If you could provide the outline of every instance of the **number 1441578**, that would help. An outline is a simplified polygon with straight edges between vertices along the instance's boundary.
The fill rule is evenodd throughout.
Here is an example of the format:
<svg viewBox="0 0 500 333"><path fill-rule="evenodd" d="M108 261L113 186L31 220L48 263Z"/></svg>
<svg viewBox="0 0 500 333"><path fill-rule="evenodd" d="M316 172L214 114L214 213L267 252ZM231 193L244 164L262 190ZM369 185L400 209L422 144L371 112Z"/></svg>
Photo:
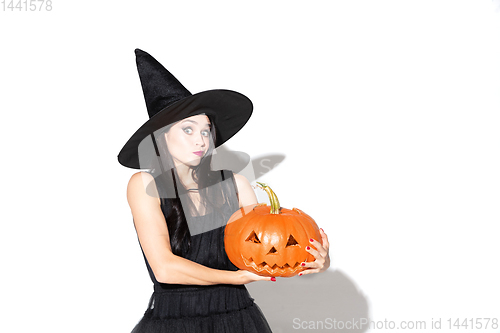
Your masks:
<svg viewBox="0 0 500 333"><path fill-rule="evenodd" d="M460 319L456 319L448 319L448 328L451 329L489 329L489 328L493 329L497 329L499 327L498 318L468 318Z"/></svg>
<svg viewBox="0 0 500 333"><path fill-rule="evenodd" d="M9 0L2 0L1 3L3 11L52 11L52 0L16 0L18 1L13 0L7 1Z"/></svg>

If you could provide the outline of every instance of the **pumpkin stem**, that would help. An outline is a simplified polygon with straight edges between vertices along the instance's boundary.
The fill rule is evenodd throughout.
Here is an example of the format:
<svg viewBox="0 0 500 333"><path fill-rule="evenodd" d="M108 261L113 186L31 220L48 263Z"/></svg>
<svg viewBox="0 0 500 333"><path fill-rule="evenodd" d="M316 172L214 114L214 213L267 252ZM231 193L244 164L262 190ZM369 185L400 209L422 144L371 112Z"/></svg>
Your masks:
<svg viewBox="0 0 500 333"><path fill-rule="evenodd" d="M280 204L278 199L276 195L272 190L270 187L263 183L258 182L256 183L260 185L259 187L265 191L268 195L270 201L271 207L270 215L271 214L280 214Z"/></svg>

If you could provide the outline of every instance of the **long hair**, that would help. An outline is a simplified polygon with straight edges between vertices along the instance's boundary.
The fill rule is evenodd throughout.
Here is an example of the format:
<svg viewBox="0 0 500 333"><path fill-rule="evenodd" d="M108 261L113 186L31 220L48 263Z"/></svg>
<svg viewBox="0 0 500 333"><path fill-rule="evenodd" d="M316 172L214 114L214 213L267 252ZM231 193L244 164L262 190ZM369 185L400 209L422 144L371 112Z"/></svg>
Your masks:
<svg viewBox="0 0 500 333"><path fill-rule="evenodd" d="M172 157L168 149L165 135L175 123L167 126L157 133L155 133L155 138L160 155L160 162L163 166L163 172L172 173L167 177L173 180L173 184L168 185L174 187L175 191L175 197L160 198L164 207L168 207L167 214L165 214L170 240L172 252L177 255L182 256L186 254L191 245L191 235L186 218L186 214L190 214L190 216L198 216L198 211L191 200L183 200L181 203L181 195L188 192L181 183L178 176ZM201 207L205 208L205 214L212 212L222 213L222 206L229 201L223 194L220 182L220 172L211 171L211 163L212 155L216 142L216 131L214 122L209 118L211 125L210 129L211 139L207 152L201 159L199 164L191 167L193 180L198 184ZM190 196L183 196L187 198Z"/></svg>

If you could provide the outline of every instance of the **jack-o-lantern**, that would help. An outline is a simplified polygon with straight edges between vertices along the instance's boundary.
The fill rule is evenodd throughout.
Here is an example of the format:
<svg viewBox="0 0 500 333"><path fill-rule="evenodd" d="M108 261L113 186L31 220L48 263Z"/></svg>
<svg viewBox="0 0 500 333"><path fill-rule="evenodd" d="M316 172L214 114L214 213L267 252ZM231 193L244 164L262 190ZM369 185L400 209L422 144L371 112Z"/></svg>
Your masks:
<svg viewBox="0 0 500 333"><path fill-rule="evenodd" d="M231 216L225 228L225 235L224 240L226 253L233 264L240 269L247 270L262 276L279 277L291 277L306 269L300 264L305 261L314 261L315 257L304 249L308 246L314 248L309 241L310 237L321 242L321 237L316 222L308 215L296 208L291 209L281 208L277 197L269 187L262 183L258 183L262 189L266 191L269 197L271 205L261 204L242 207Z"/></svg>

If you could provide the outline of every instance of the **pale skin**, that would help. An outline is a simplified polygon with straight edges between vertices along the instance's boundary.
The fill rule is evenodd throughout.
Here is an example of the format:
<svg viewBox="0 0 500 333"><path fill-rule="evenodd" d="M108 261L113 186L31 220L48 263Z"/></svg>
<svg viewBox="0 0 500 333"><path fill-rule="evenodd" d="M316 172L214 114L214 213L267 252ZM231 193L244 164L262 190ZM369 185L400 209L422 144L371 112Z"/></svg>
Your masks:
<svg viewBox="0 0 500 333"><path fill-rule="evenodd" d="M159 196L154 197L146 194L145 185L154 183L152 176L145 172L137 172L131 176L127 189L127 199L133 216L134 224L141 245L156 278L158 282L175 284L198 285L229 284L244 284L261 280L272 280L272 278L260 276L245 270L231 271L210 268L176 255L172 253L167 223L161 209ZM190 167L199 164L202 156L207 152L210 143L209 119L204 115L196 115L182 120L173 125L166 134L167 146L176 166L179 178L186 188L198 188L192 177ZM302 263L307 269L300 274L308 274L322 272L328 268L330 264L328 239L324 231L320 229L322 241L312 240L311 244L316 250L311 247L306 250L315 257L315 261ZM242 175L234 174L235 180L239 195L239 208L257 203L257 198L248 180ZM200 201L198 192L191 192L192 198L195 204Z"/></svg>

